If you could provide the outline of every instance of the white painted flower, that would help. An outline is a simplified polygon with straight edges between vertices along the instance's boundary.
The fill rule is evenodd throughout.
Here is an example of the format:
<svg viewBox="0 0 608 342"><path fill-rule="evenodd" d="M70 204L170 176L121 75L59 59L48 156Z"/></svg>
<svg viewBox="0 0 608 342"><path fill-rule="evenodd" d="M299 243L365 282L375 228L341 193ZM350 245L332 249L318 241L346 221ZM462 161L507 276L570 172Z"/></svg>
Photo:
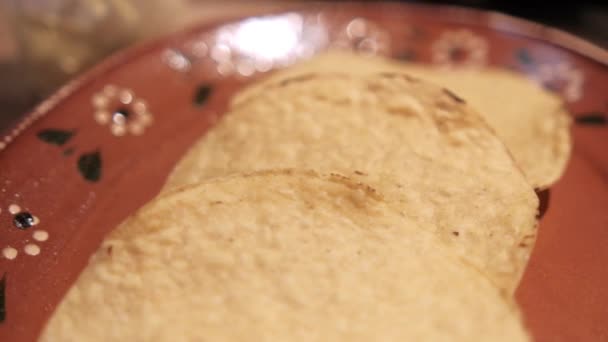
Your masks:
<svg viewBox="0 0 608 342"><path fill-rule="evenodd" d="M332 47L352 51L366 55L381 55L386 56L390 54L390 35L378 25L372 22L362 18L356 18L347 23L344 28L340 30L338 35L332 43Z"/></svg>
<svg viewBox="0 0 608 342"><path fill-rule="evenodd" d="M12 217L13 226L17 229L23 231L28 231L34 227L39 225L41 221L38 217L32 214L27 210L22 209L19 205L13 203L8 206L8 212ZM42 251L39 245L49 240L50 235L48 231L41 229L35 229L31 235L28 234L19 244L22 244L23 251L25 255L34 257L39 255ZM5 245L0 251L0 258L3 258L7 260L15 260L19 255L19 245ZM0 213L2 213L2 209L0 207Z"/></svg>
<svg viewBox="0 0 608 342"><path fill-rule="evenodd" d="M582 96L582 91L584 80L584 76L582 72L566 62L559 62L561 63L549 64L540 64L537 70L536 80L541 86L559 93L565 98L567 102L577 102Z"/></svg>
<svg viewBox="0 0 608 342"><path fill-rule="evenodd" d="M95 109L94 114L94 118L100 125L108 125L112 134L116 136L123 136L129 133L135 135L140 135L144 133L145 128L152 124L153 118L144 100L137 98L131 90L117 87L112 85L106 85L102 91L94 95L92 99L92 103Z"/></svg>
<svg viewBox="0 0 608 342"><path fill-rule="evenodd" d="M443 67L450 68L458 67L469 68L477 68L485 66L487 63L489 49L487 41L482 37L466 29L444 32L432 45L432 57L433 63Z"/></svg>
<svg viewBox="0 0 608 342"><path fill-rule="evenodd" d="M162 58L163 62L173 70L179 72L186 73L191 70L192 64L189 58L181 51L177 49L170 48L165 50L162 54Z"/></svg>

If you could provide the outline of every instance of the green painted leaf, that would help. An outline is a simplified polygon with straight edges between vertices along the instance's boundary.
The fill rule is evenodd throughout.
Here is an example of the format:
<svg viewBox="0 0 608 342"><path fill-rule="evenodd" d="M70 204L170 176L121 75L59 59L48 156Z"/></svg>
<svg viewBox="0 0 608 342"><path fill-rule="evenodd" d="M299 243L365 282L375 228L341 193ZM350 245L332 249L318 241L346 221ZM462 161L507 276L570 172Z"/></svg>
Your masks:
<svg viewBox="0 0 608 342"><path fill-rule="evenodd" d="M4 322L6 318L6 298L5 294L7 277L5 272L0 281L0 323Z"/></svg>
<svg viewBox="0 0 608 342"><path fill-rule="evenodd" d="M102 172L102 161L100 152L98 150L93 152L81 155L78 160L77 164L79 172L86 181L92 182L96 182L100 180Z"/></svg>
<svg viewBox="0 0 608 342"><path fill-rule="evenodd" d="M194 97L193 102L195 106L200 107L204 105L207 101L212 92L213 88L209 85L208 84L204 84L200 86L199 86L196 91Z"/></svg>
<svg viewBox="0 0 608 342"><path fill-rule="evenodd" d="M584 113L576 116L574 121L578 124L587 125L607 125L608 123L608 119L606 114L601 112L587 112L589 113Z"/></svg>
<svg viewBox="0 0 608 342"><path fill-rule="evenodd" d="M521 64L527 65L531 65L534 64L534 61L528 50L524 48L523 48L516 50L516 56L518 60Z"/></svg>
<svg viewBox="0 0 608 342"><path fill-rule="evenodd" d="M47 143L59 146L62 146L72 138L75 132L75 131L62 130L58 129L46 129L38 132L37 137L41 140Z"/></svg>

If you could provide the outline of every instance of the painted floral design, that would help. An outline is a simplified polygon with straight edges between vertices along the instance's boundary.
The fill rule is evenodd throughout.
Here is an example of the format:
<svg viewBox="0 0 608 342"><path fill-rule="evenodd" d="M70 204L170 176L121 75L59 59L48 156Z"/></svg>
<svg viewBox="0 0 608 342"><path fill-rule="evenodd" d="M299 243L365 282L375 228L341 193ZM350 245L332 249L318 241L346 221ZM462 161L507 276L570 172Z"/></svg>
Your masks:
<svg viewBox="0 0 608 342"><path fill-rule="evenodd" d="M0 256L7 260L14 260L20 255L20 248L24 254L28 256L38 256L41 252L41 248L38 243L45 243L49 238L49 233L42 229L32 229L36 226L40 224L40 219L26 210L24 210L18 205L13 203L7 207L8 214L12 215L12 220L14 228L23 231L28 231L25 236L26 238L22 241L23 245L20 247L13 245L0 246Z"/></svg>
<svg viewBox="0 0 608 342"><path fill-rule="evenodd" d="M145 130L153 121L153 116L149 111L147 105L144 100L135 97L135 94L129 89L117 87L113 85L107 85L102 91L94 95L92 101L94 108L94 118L100 125L108 125L112 134L116 136L123 136L129 133L135 135L139 135L143 134Z"/></svg>
<svg viewBox="0 0 608 342"><path fill-rule="evenodd" d="M90 182L96 182L100 180L102 171L102 165L101 152L96 149L96 150L84 152L78 157L77 164L77 169L84 179ZM48 128L38 132L37 137L42 141L50 145L56 146L61 148L65 147L77 133L75 129L69 130L57 128ZM68 157L74 153L76 149L73 145L64 149L63 150L63 156Z"/></svg>
<svg viewBox="0 0 608 342"><path fill-rule="evenodd" d="M478 68L486 65L488 57L488 43L484 38L465 29L454 31L447 31L441 34L439 38L432 44L432 62L438 65L449 68L457 67L472 68Z"/></svg>
<svg viewBox="0 0 608 342"><path fill-rule="evenodd" d="M186 73L190 71L192 67L192 63L190 59L184 52L177 49L172 48L170 49L166 49L162 54L162 58L163 62L173 70L179 72Z"/></svg>
<svg viewBox="0 0 608 342"><path fill-rule="evenodd" d="M390 34L374 23L362 18L355 18L349 22L340 32L332 44L333 48L343 49L370 55L390 55Z"/></svg>
<svg viewBox="0 0 608 342"><path fill-rule="evenodd" d="M584 77L582 72L566 62L561 62L554 64L542 64L538 66L536 77L538 83L548 89L559 93L569 102L577 102L582 96L582 89L584 81Z"/></svg>

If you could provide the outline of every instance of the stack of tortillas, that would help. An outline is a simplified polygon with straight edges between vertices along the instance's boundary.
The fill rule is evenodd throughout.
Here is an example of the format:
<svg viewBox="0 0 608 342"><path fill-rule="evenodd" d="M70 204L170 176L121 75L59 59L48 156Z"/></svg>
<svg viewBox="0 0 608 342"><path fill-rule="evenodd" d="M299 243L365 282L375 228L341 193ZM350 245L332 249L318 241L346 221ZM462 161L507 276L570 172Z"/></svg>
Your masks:
<svg viewBox="0 0 608 342"><path fill-rule="evenodd" d="M462 98L479 113L509 149L515 160L526 176L531 185L537 189L545 189L557 181L564 171L571 152L571 138L569 130L571 120L563 102L559 97L546 91L530 80L509 70L496 68L444 70L417 64L409 64L377 57L366 57L338 51L333 51L316 57L295 67L282 71L238 94L232 103L238 103L263 91L270 85L292 78L312 73L339 72L362 75L384 72L404 73L449 89Z"/></svg>
<svg viewBox="0 0 608 342"><path fill-rule="evenodd" d="M525 80L503 71L444 73L419 67L395 65L379 59L329 54L276 74L236 95L229 113L194 145L173 171L162 194L123 223L108 237L56 311L42 335L42 341L525 341L530 339L512 295L524 271L536 237L538 201L533 188L546 188L558 178L566 163L570 147L567 117L559 100ZM515 104L503 105L503 91L527 95ZM446 85L455 91L413 77L409 73ZM494 88L474 89L490 81Z"/></svg>

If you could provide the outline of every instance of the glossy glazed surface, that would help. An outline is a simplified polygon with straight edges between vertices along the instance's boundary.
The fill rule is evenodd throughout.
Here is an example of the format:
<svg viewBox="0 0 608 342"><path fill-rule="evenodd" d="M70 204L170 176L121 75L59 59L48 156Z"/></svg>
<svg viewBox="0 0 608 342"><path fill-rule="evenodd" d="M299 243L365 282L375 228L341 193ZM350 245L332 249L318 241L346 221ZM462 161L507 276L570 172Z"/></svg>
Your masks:
<svg viewBox="0 0 608 342"><path fill-rule="evenodd" d="M551 203L541 222L540 235L517 296L536 341L596 341L608 338L608 291L608 272L604 271L608 254L608 212L604 209L608 199L608 158L606 154L608 94L603 87L608 80L608 52L562 33L500 15L460 9L398 5L326 5L270 16L197 28L120 53L57 92L0 141L0 341L33 341L50 314L104 236L112 228L157 193L170 170L186 149L218 119L231 95L240 86L272 70L331 47L339 47L454 68L482 68L488 64L509 68L526 74L563 96L575 118L573 155L563 178L551 190Z"/></svg>

